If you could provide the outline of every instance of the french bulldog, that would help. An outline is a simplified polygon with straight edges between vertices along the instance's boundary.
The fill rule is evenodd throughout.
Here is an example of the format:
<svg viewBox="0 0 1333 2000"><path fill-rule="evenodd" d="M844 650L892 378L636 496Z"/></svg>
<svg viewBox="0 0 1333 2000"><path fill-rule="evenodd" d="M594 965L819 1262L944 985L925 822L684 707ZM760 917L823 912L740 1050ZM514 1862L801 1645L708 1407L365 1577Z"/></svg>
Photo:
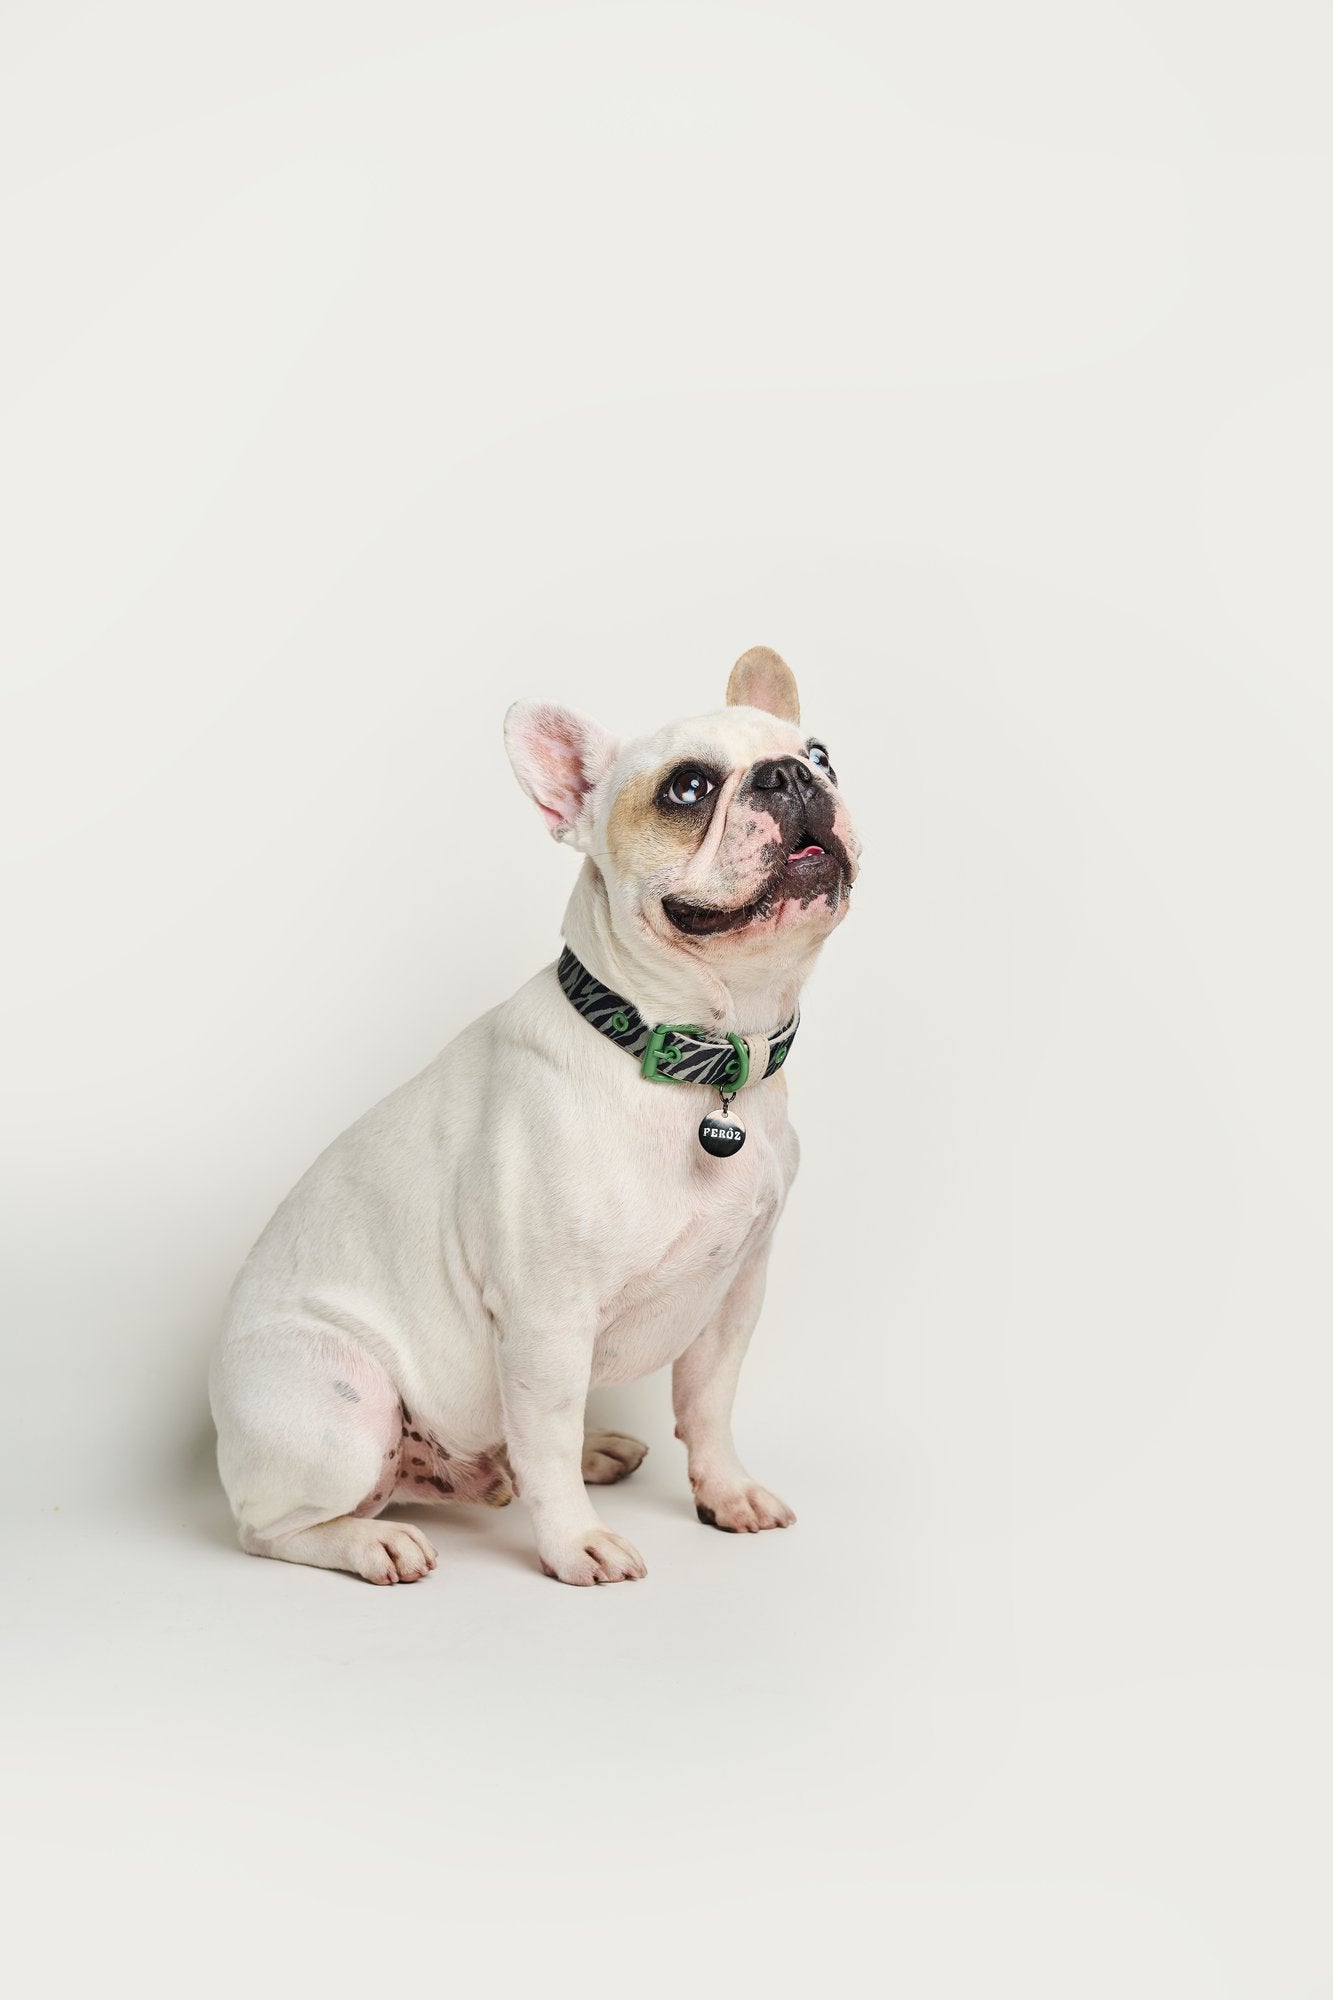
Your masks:
<svg viewBox="0 0 1333 2000"><path fill-rule="evenodd" d="M647 1447L620 1433L584 1429L589 1387L627 1383L672 1363L674 1412L699 1520L731 1533L789 1527L793 1511L745 1470L732 1441L731 1412L743 1357L760 1310L771 1238L798 1164L783 1070L801 988L825 939L846 914L860 850L825 744L801 729L795 677L777 653L755 647L731 670L724 709L622 744L577 712L540 702L515 703L504 724L511 765L552 836L585 857L564 919L565 955L459 1034L430 1065L337 1138L284 1200L236 1280L209 1380L221 1474L247 1553L352 1572L379 1585L418 1581L436 1566L436 1552L416 1522L383 1518L394 1502L526 1502L542 1571L570 1585L610 1584L646 1574L639 1552L600 1520L587 1489L631 1474Z"/></svg>

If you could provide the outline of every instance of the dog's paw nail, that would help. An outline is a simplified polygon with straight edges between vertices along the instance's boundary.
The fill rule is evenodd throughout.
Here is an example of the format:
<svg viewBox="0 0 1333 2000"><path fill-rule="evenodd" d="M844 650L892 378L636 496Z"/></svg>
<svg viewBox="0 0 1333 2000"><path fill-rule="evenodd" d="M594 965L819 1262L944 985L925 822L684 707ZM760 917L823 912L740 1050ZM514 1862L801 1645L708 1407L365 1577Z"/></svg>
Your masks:
<svg viewBox="0 0 1333 2000"><path fill-rule="evenodd" d="M731 1489L712 1490L709 1500L696 1500L696 1513L701 1523L724 1532L750 1534L774 1528L784 1528L794 1523L796 1518L792 1510L776 1496L760 1486L748 1484Z"/></svg>
<svg viewBox="0 0 1333 2000"><path fill-rule="evenodd" d="M573 1540L566 1549L550 1548L539 1559L543 1572L560 1581L578 1586L592 1586L642 1578L647 1570L637 1551L624 1539L608 1530L599 1529Z"/></svg>

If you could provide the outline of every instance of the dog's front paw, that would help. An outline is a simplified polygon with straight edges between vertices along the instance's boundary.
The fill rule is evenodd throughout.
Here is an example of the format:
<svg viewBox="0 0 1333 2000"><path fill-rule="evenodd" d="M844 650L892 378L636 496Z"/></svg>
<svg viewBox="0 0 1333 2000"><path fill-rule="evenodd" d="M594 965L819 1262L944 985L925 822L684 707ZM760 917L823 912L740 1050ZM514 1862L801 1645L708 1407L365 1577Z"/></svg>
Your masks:
<svg viewBox="0 0 1333 2000"><path fill-rule="evenodd" d="M560 1542L543 1544L539 1550L541 1566L546 1575L569 1584L584 1586L639 1579L646 1575L646 1567L641 1557L629 1542L596 1523L590 1530Z"/></svg>
<svg viewBox="0 0 1333 2000"><path fill-rule="evenodd" d="M763 1487L751 1481L728 1486L701 1483L695 1487L696 1512L701 1523L728 1533L753 1533L772 1528L785 1528L795 1523L796 1515L782 1500Z"/></svg>

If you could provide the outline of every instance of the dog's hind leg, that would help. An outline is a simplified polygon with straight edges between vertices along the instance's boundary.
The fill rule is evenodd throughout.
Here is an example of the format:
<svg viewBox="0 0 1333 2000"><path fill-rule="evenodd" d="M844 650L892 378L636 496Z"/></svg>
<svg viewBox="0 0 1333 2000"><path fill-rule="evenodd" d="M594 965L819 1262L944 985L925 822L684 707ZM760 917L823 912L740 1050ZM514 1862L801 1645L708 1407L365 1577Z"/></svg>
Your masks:
<svg viewBox="0 0 1333 2000"><path fill-rule="evenodd" d="M582 1458L582 1476L585 1484L613 1484L630 1475L640 1465L648 1450L646 1443L628 1435L604 1430L589 1430L585 1432Z"/></svg>
<svg viewBox="0 0 1333 2000"><path fill-rule="evenodd" d="M435 1566L435 1550L415 1526L374 1519L393 1491L401 1436L401 1406L397 1390L380 1364L357 1344L326 1328L286 1326L233 1335L223 1343L213 1369L211 1392L221 1477L238 1524L241 1546L249 1553L314 1566L346 1570L380 1584L416 1581Z"/></svg>

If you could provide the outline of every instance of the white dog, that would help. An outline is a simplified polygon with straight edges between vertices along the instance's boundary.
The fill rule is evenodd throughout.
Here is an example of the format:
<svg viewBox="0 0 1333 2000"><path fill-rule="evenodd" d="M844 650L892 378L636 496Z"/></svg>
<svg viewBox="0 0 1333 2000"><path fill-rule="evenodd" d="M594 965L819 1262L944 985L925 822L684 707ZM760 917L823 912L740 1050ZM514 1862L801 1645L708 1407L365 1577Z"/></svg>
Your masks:
<svg viewBox="0 0 1333 2000"><path fill-rule="evenodd" d="M416 1525L380 1518L392 1501L478 1500L496 1506L522 1492L545 1573L581 1586L642 1577L639 1553L597 1518L586 1489L633 1472L646 1447L617 1433L583 1431L589 1386L629 1382L672 1362L675 1411L700 1520L733 1533L788 1526L795 1516L743 1468L729 1421L742 1358L761 1305L770 1238L798 1163L781 1066L795 1032L798 995L823 940L845 914L860 850L823 745L801 732L795 679L776 653L756 647L732 669L726 709L621 746L587 718L543 703L516 703L505 721L510 761L552 834L586 855L564 922L568 950L330 1146L281 1205L238 1277L210 1381L222 1476L247 1552L354 1572L378 1584L417 1580L435 1566L435 1551Z"/></svg>

